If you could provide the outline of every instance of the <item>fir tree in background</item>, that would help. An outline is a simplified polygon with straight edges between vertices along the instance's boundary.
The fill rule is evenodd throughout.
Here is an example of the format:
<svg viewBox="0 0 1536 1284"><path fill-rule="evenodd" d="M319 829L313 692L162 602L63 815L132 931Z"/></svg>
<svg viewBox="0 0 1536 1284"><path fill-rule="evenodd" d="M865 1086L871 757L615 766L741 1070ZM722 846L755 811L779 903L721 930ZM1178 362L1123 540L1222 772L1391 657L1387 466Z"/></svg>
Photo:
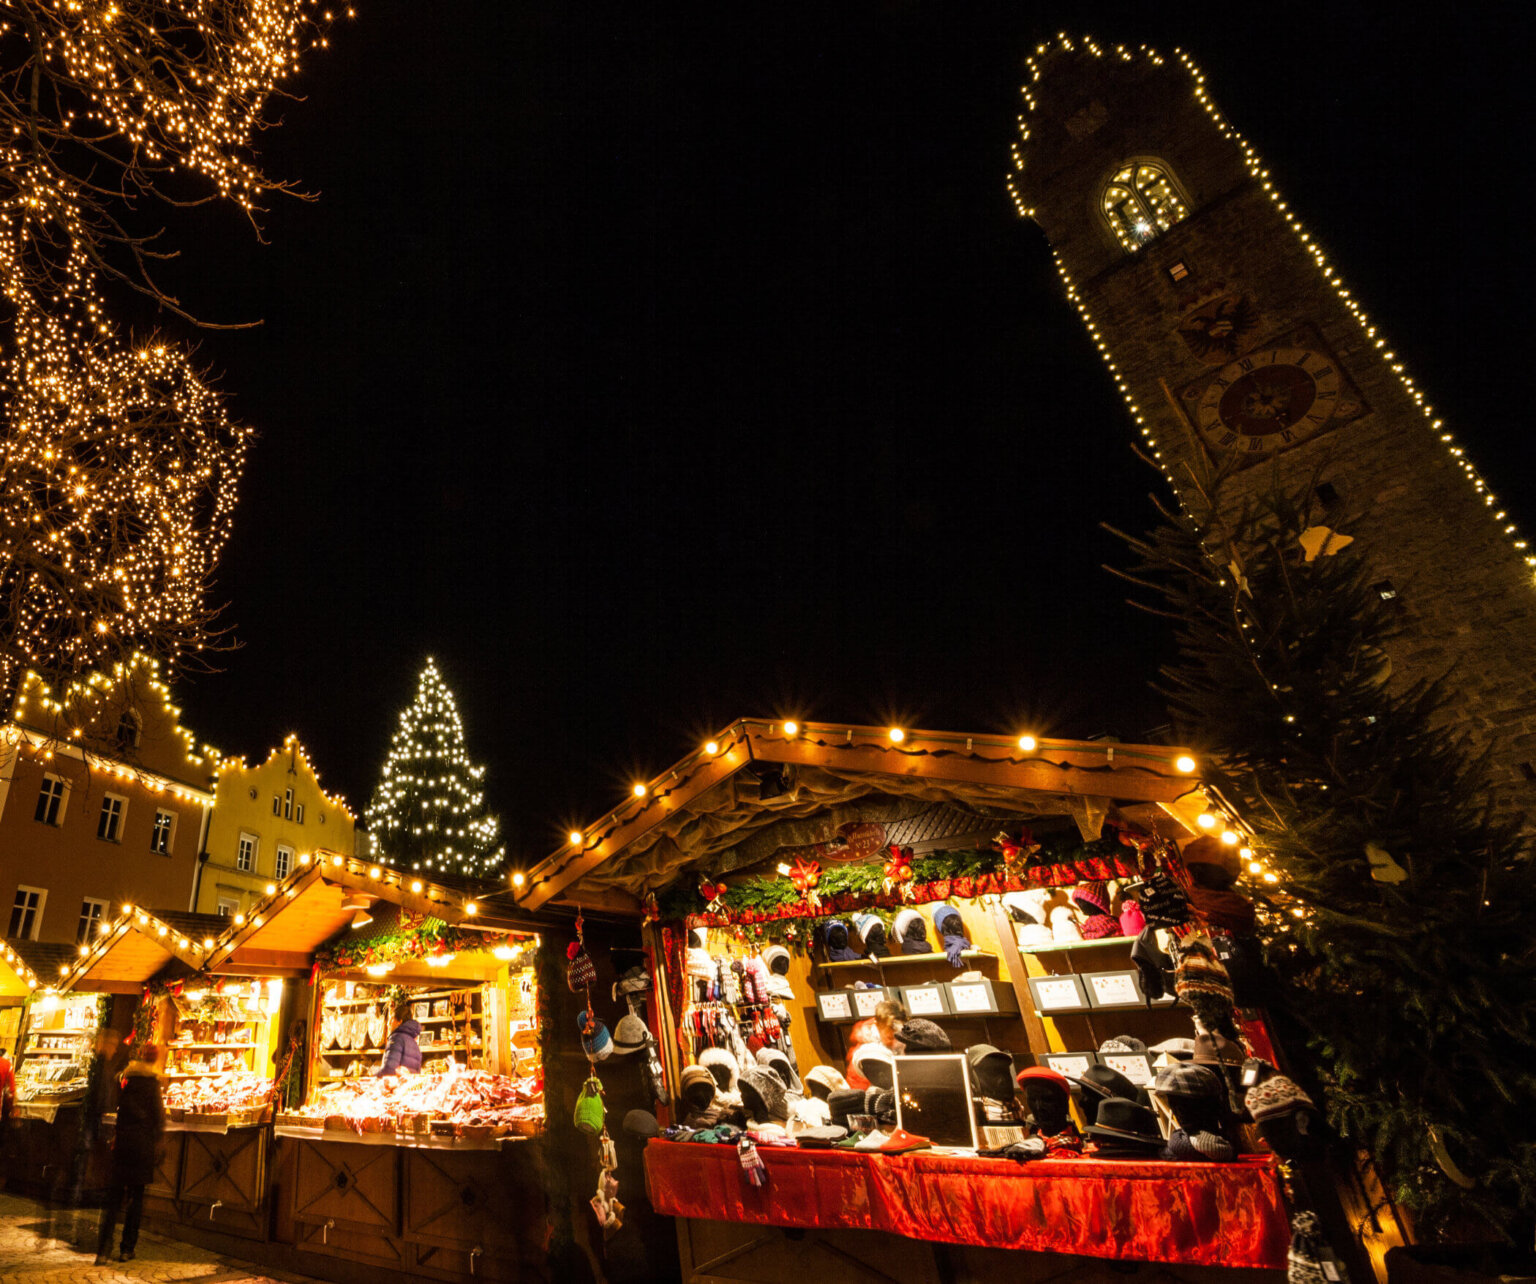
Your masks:
<svg viewBox="0 0 1536 1284"><path fill-rule="evenodd" d="M470 764L457 705L430 656L419 678L415 700L401 714L380 779L365 815L382 859L401 868L476 876L489 876L502 864L505 854L500 842L500 819L486 809L483 787L484 768Z"/></svg>
<svg viewBox="0 0 1536 1284"><path fill-rule="evenodd" d="M1393 682L1388 656L1402 609L1373 589L1366 559L1302 500L1276 495L1234 517L1218 501L1218 482L1197 479L1183 495L1188 506L1144 541L1126 537L1142 563L1127 578L1162 598L1152 609L1175 620L1180 658L1162 671L1179 735L1208 754L1207 778L1256 830L1246 887L1258 906L1276 1017L1293 1032L1292 1055L1313 1069L1332 1122L1351 1143L1373 1154L1395 1198L1413 1211L1421 1235L1506 1235L1529 1245L1536 1204L1536 859L1517 823L1493 818L1482 766L1458 732L1449 697L1456 675L1434 683Z"/></svg>

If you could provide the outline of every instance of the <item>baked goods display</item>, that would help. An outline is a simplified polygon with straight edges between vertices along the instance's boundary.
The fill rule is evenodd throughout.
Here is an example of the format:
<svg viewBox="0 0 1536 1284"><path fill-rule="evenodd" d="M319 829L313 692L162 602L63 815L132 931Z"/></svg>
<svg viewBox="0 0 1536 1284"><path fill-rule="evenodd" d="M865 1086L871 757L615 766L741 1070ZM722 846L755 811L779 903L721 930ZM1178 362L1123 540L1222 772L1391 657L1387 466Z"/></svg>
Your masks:
<svg viewBox="0 0 1536 1284"><path fill-rule="evenodd" d="M300 1118L287 1117L287 1122L350 1130L357 1134L403 1132L474 1136L517 1135L539 1130L543 1119L543 1085L541 1076L511 1078L478 1069L429 1074L362 1078L324 1085L314 1094Z"/></svg>

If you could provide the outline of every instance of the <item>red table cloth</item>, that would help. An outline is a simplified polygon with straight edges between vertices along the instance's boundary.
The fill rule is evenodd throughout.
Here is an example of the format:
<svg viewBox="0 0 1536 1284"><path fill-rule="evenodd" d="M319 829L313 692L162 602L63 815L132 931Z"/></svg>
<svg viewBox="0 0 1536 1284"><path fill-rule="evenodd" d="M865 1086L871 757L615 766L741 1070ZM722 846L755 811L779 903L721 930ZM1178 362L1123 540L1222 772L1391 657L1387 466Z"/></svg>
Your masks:
<svg viewBox="0 0 1536 1284"><path fill-rule="evenodd" d="M1046 1160L1022 1164L1007 1160L917 1152L896 1156L758 1146L771 1178L765 1187L753 1187L744 1179L735 1146L651 1140L644 1153L648 1191L655 1210L666 1215L792 1227L882 1230L922 1240L1110 1258L1281 1270L1286 1267L1289 1231L1276 1164L1267 1156L1226 1164L1123 1161L1092 1159Z"/></svg>

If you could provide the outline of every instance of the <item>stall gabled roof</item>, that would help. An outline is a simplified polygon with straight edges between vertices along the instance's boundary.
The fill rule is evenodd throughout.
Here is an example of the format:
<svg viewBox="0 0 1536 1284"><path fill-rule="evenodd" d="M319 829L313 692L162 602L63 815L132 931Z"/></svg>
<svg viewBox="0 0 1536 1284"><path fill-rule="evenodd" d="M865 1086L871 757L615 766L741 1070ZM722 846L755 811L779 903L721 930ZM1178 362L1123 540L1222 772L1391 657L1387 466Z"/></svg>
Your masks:
<svg viewBox="0 0 1536 1284"><path fill-rule="evenodd" d="M48 942L39 942L21 938L7 938L0 945L0 963L6 972L0 983L0 993L8 997L24 996L36 988L51 986L58 978L60 965L67 963L75 955L71 946Z"/></svg>
<svg viewBox="0 0 1536 1284"><path fill-rule="evenodd" d="M209 916L173 911L153 911L125 903L114 920L103 920L95 937L72 950L50 979L62 990L132 993L174 962L196 971L211 955L210 945L217 933L208 927ZM214 920L221 929L225 920Z"/></svg>
<svg viewBox="0 0 1536 1284"><path fill-rule="evenodd" d="M354 897L393 903L410 912L436 918L455 926L505 932L535 930L524 915L506 913L484 899L503 890L497 884L431 878L337 852L301 853L296 869L244 915L235 915L208 955L208 971L281 974L307 971L318 948L349 926L357 911L343 904Z"/></svg>
<svg viewBox="0 0 1536 1284"><path fill-rule="evenodd" d="M1016 817L1072 816L1086 833L1112 810L1179 814L1199 810L1198 764L1188 749L1166 746L920 731L892 728L742 719L652 781L638 783L631 798L579 833L525 876L516 897L521 908L534 910L559 896L569 900L619 891L636 896L665 884L691 864L717 854L770 824L874 797L947 804ZM777 766L787 769L789 779L774 782L770 793L752 780Z"/></svg>

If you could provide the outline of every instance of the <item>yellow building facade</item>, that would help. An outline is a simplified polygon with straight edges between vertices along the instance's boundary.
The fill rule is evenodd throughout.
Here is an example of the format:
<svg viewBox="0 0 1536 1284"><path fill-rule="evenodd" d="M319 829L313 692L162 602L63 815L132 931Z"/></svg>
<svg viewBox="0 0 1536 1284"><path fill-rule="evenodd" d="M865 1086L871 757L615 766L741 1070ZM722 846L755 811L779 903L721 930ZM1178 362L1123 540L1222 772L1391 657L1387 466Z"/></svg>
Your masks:
<svg viewBox="0 0 1536 1284"><path fill-rule="evenodd" d="M291 734L262 764L250 766L240 759L225 759L219 764L213 810L199 869L195 905L197 912L230 916L245 912L252 901L264 895L268 885L288 875L302 855L322 849L353 855L356 831L355 818L340 799L325 793L301 743Z"/></svg>

